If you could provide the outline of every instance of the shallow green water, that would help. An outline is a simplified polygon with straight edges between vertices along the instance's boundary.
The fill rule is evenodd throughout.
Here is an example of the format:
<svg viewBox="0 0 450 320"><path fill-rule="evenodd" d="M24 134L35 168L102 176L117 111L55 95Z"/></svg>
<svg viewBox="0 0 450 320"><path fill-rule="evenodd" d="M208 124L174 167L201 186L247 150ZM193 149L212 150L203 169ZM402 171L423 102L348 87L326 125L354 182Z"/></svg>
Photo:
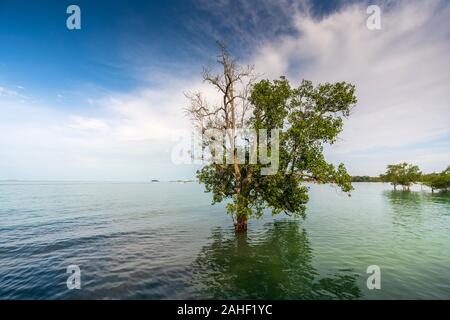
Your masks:
<svg viewBox="0 0 450 320"><path fill-rule="evenodd" d="M263 220L251 221L247 235L235 236L230 217L226 215L222 205L210 206L210 195L203 193L202 187L194 183L181 184L171 183L8 183L0 183L0 298L15 299L119 298L124 299L217 298L334 299L373 299L450 298L450 196L420 191L420 187L409 193L391 191L388 185L359 183L350 198L330 186L311 185L306 220L296 220L280 216L273 219L268 211ZM67 290L66 266L77 263L81 269L82 290ZM368 265L378 265L381 269L381 290L369 290L366 285Z"/></svg>

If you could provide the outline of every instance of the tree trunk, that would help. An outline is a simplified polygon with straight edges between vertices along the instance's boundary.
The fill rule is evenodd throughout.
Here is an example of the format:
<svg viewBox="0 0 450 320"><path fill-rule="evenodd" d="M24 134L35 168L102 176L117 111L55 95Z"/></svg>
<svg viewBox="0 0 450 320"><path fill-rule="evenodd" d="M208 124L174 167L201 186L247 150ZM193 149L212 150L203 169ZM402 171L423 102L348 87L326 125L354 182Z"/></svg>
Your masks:
<svg viewBox="0 0 450 320"><path fill-rule="evenodd" d="M229 98L231 109L231 122L232 136L231 147L233 158L233 168L235 180L235 191L236 195L239 195L241 190L240 183L240 173L238 161L236 141L236 131L237 127L236 122L236 118L234 100L233 84L231 82L230 87L230 98Z"/></svg>
<svg viewBox="0 0 450 320"><path fill-rule="evenodd" d="M247 231L247 227L248 221L246 217L239 217L236 219L235 226L235 231L238 232L245 232Z"/></svg>

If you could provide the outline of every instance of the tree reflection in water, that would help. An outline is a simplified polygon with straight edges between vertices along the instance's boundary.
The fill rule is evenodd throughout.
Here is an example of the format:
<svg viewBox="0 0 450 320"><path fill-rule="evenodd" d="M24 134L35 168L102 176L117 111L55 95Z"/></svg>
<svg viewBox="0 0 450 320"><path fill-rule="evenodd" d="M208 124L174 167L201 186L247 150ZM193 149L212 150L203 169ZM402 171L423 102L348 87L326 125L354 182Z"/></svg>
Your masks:
<svg viewBox="0 0 450 320"><path fill-rule="evenodd" d="M442 223L440 220L442 214L446 214L445 210L441 211L435 209L438 207L446 206L450 204L450 198L444 193L419 192L397 191L387 190L382 193L388 201L392 214L392 218L394 226L399 226L420 238L425 237L424 230L427 224L430 225L434 220L438 224ZM402 233L401 237L405 237Z"/></svg>
<svg viewBox="0 0 450 320"><path fill-rule="evenodd" d="M194 262L193 269L193 282L198 298L223 299L353 299L361 296L360 290L356 284L357 275L350 271L328 277L322 277L312 265L312 259L313 255L306 231L295 221L277 221L265 225L262 231L257 234L234 234L233 230L216 229L212 234L212 243L203 248Z"/></svg>

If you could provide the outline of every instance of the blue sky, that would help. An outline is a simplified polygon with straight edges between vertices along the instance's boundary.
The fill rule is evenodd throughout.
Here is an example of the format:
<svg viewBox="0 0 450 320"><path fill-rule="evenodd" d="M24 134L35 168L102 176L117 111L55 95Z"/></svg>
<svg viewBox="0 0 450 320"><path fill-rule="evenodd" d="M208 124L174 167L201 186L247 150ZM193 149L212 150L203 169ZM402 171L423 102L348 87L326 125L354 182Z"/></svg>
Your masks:
<svg viewBox="0 0 450 320"><path fill-rule="evenodd" d="M169 63L178 59L189 60L185 52L180 52L175 48L185 46L187 40L195 37L183 24L183 11L186 1L174 1L164 7L160 2L136 1L77 1L82 11L82 30L72 32L66 28L66 9L71 1L2 1L0 15L1 39L3 44L0 52L2 60L2 80L20 82L39 92L65 90L88 83L114 90L130 90L140 84L136 74L138 68L162 67L162 63Z"/></svg>
<svg viewBox="0 0 450 320"><path fill-rule="evenodd" d="M285 74L295 84L305 78L318 82L346 80L356 84L359 101L351 118L346 122L341 140L334 146L326 148L327 159L335 163L344 162L352 174L379 174L388 163L410 161L419 164L426 172L443 170L450 162L450 74L450 5L448 1L370 1L382 8L382 29L376 31L365 28L367 1L345 1L194 0L188 1L0 1L0 179L103 180L132 180L193 178L195 166L173 164L170 157L174 142L172 132L190 126L182 111L187 103L182 92L200 90L214 95L200 80L201 67L213 63L216 52L215 39L227 42L232 53L244 63L254 64L258 73L271 80ZM67 30L66 7L76 3L81 9L81 30Z"/></svg>

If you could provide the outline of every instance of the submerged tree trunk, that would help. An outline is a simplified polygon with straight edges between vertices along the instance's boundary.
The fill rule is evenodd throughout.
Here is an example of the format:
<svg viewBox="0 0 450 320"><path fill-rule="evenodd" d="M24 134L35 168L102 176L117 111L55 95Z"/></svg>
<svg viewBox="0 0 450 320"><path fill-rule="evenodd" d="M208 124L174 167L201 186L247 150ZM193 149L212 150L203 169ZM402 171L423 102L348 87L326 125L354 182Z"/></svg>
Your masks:
<svg viewBox="0 0 450 320"><path fill-rule="evenodd" d="M248 221L246 217L238 217L235 222L235 231L238 232L243 232L247 231L247 227Z"/></svg>

